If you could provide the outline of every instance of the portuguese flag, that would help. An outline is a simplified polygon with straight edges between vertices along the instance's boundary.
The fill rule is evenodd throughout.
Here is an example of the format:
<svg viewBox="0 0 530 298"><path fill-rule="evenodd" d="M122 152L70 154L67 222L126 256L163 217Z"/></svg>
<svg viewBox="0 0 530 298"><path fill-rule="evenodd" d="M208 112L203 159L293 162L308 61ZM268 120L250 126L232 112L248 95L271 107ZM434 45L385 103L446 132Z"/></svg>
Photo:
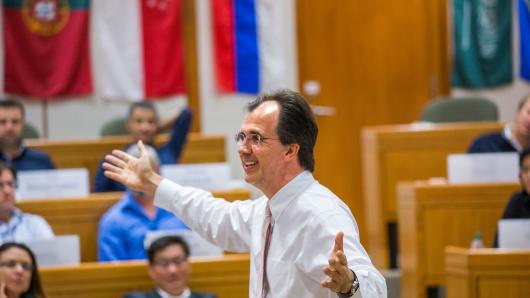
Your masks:
<svg viewBox="0 0 530 298"><path fill-rule="evenodd" d="M92 92L91 72L89 54L89 0L3 0L3 23L4 53L4 89L5 93L28 96L43 100L49 100L59 97L86 95Z"/></svg>

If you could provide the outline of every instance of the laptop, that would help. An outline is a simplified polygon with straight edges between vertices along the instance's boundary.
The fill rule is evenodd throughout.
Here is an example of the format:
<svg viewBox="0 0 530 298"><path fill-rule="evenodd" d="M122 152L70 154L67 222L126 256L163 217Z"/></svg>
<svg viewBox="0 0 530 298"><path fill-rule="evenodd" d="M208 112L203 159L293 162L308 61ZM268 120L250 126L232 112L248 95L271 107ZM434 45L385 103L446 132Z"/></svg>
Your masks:
<svg viewBox="0 0 530 298"><path fill-rule="evenodd" d="M530 249L530 219L500 219L498 226L498 244L499 248L514 249Z"/></svg>
<svg viewBox="0 0 530 298"><path fill-rule="evenodd" d="M184 229L177 230L173 230L151 231L146 234L144 241L144 245L145 249L148 249L152 242L164 236L175 235L180 236L187 243L190 248L190 256L194 257L215 256L222 256L224 253L222 249L204 239L198 234L190 230Z"/></svg>
<svg viewBox="0 0 530 298"><path fill-rule="evenodd" d="M80 265L80 241L78 235L60 235L53 238L43 239L36 239L23 242L34 252L39 267L45 266Z"/></svg>

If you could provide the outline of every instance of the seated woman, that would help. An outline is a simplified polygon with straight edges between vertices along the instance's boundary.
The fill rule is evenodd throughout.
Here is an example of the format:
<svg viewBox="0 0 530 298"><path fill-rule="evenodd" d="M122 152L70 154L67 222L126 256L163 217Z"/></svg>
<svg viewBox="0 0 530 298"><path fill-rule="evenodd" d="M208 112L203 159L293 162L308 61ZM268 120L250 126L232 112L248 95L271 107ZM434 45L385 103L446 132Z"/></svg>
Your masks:
<svg viewBox="0 0 530 298"><path fill-rule="evenodd" d="M45 298L45 296L40 281L35 256L29 248L23 244L10 242L0 245L0 298Z"/></svg>
<svg viewBox="0 0 530 298"><path fill-rule="evenodd" d="M505 209L503 214L502 219L530 218L530 151L530 147L523 150L520 154L519 161L519 166L520 170L519 177L522 188L522 190L513 194ZM495 238L494 247L498 247L498 239L497 235Z"/></svg>

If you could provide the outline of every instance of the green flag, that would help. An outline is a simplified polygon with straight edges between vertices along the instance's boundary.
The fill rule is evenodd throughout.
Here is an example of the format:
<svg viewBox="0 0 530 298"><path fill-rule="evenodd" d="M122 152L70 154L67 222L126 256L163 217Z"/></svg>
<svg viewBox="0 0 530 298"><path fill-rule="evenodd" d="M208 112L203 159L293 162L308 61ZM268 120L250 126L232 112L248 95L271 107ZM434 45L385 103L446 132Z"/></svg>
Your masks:
<svg viewBox="0 0 530 298"><path fill-rule="evenodd" d="M452 79L452 85L457 87L478 88L488 87L505 84L512 82L512 40L511 36L512 18L512 0L453 0L454 36L454 55Z"/></svg>

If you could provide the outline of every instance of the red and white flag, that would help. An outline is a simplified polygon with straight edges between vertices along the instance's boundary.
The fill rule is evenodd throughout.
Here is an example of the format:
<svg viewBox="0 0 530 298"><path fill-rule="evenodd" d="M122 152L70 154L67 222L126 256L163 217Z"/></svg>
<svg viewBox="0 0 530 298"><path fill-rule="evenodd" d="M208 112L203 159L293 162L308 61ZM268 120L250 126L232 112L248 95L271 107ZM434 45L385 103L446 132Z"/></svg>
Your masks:
<svg viewBox="0 0 530 298"><path fill-rule="evenodd" d="M185 93L184 48L182 26L182 0L93 0L92 34L94 70L94 76L98 95L107 99L126 100L135 101L175 95Z"/></svg>

